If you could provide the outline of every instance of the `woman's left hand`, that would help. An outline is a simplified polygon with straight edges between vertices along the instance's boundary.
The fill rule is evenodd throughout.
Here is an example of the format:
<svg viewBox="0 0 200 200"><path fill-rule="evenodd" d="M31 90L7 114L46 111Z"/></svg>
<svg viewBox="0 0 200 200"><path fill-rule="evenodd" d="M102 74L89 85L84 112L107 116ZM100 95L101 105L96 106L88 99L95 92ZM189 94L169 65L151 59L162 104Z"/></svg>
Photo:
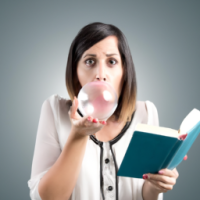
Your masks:
<svg viewBox="0 0 200 200"><path fill-rule="evenodd" d="M175 167L173 170L170 170L166 168L159 171L158 174L154 174L148 173L144 175L143 174L143 178L149 182L150 182L150 187L155 191L158 193L164 193L168 191L168 190L172 190L174 185L176 184L176 179L177 179L179 175L179 174ZM146 175L148 176L145 176Z"/></svg>

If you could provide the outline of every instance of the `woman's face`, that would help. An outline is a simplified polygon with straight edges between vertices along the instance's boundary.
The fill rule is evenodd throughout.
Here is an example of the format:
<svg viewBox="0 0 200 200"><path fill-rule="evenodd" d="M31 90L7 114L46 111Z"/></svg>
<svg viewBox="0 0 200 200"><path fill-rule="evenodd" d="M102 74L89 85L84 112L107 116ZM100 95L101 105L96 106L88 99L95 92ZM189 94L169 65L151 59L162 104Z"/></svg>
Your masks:
<svg viewBox="0 0 200 200"><path fill-rule="evenodd" d="M123 70L121 58L118 48L118 40L116 36L109 36L94 45L90 48L84 52L81 58L78 63L77 68L77 75L80 83L82 87L86 84L90 82L97 81L105 81L111 84L117 93L118 97L119 98L123 84L122 80L123 74Z"/></svg>

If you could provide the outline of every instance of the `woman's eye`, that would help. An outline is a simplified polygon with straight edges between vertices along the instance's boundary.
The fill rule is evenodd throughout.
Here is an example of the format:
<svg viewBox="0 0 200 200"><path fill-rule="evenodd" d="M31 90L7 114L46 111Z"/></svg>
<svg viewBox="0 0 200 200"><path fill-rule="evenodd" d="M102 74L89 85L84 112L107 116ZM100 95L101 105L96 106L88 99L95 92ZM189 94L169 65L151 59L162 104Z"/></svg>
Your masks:
<svg viewBox="0 0 200 200"><path fill-rule="evenodd" d="M86 60L86 64L92 65L93 63L94 65L94 60L88 59L90 60Z"/></svg>
<svg viewBox="0 0 200 200"><path fill-rule="evenodd" d="M92 59L89 59L85 61L86 65L94 65L95 63L96 62ZM111 65L114 65L118 62L116 60L113 59L109 60L109 61Z"/></svg>
<svg viewBox="0 0 200 200"><path fill-rule="evenodd" d="M110 62L112 65L118 63L114 60L110 60Z"/></svg>

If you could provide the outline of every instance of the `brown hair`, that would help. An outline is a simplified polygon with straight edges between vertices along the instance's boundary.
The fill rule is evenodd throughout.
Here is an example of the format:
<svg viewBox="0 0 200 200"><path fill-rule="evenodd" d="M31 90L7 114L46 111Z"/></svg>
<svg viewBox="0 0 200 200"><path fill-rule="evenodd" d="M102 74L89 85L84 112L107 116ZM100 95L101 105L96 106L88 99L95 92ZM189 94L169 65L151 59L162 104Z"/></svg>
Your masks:
<svg viewBox="0 0 200 200"><path fill-rule="evenodd" d="M91 23L85 26L80 30L75 38L72 43L69 51L65 77L66 85L69 96L72 101L75 95L77 97L81 87L80 83L77 76L77 64L79 60L85 51L95 44L107 37L112 35L118 37L118 47L121 57L124 70L122 91L118 100L118 105L113 115L116 121L122 121L126 122L131 120L131 116L135 110L136 102L137 89L136 76L135 70L131 54L126 38L122 32L115 26L110 24L106 24L99 22L94 22L96 23Z"/></svg>

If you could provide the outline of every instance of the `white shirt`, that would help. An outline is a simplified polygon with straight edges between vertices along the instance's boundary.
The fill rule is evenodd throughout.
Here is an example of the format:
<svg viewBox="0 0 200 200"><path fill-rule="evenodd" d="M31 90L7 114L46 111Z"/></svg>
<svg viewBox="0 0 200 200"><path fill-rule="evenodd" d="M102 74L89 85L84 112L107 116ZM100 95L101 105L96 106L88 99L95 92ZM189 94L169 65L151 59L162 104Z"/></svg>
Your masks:
<svg viewBox="0 0 200 200"><path fill-rule="evenodd" d="M148 101L136 101L136 110L130 123L126 124L120 134L112 140L107 142L99 142L94 136L90 136L87 145L79 175L76 184L69 200L143 200L142 195L142 189L144 181L143 179L132 178L116 176L116 173L122 161L137 123L144 123L159 126L158 114L155 106L152 102ZM28 180L28 185L30 189L30 196L32 200L41 200L38 190L38 185L41 179L56 161L61 153L70 133L71 127L71 123L68 114L69 109L71 105L71 101L64 98L56 94L54 94L44 101L42 105L39 122L36 139L30 180ZM163 200L163 193L160 193L157 200Z"/></svg>

